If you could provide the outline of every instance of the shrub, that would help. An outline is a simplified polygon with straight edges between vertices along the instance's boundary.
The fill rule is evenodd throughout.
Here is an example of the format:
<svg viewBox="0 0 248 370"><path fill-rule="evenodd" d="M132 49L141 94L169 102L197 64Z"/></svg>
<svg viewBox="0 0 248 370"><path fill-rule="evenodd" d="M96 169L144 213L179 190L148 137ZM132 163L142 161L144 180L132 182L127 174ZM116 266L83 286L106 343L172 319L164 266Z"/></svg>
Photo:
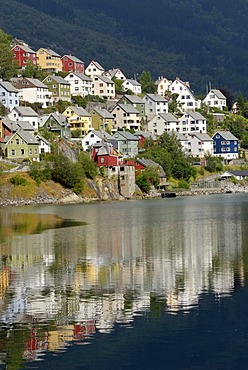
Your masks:
<svg viewBox="0 0 248 370"><path fill-rule="evenodd" d="M10 182L14 185L26 186L27 184L27 180L24 178L18 175L14 176L10 178Z"/></svg>

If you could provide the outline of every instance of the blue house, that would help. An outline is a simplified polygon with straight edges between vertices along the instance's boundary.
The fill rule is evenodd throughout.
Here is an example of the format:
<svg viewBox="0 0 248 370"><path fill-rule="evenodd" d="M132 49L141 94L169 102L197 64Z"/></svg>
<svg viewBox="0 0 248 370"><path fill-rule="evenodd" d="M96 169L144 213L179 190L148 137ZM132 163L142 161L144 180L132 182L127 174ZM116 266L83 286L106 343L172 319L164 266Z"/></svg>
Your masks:
<svg viewBox="0 0 248 370"><path fill-rule="evenodd" d="M228 131L219 131L214 134L212 138L214 142L213 144L214 146L214 153L212 153L216 156L219 156L226 160L238 159L238 140L233 134Z"/></svg>

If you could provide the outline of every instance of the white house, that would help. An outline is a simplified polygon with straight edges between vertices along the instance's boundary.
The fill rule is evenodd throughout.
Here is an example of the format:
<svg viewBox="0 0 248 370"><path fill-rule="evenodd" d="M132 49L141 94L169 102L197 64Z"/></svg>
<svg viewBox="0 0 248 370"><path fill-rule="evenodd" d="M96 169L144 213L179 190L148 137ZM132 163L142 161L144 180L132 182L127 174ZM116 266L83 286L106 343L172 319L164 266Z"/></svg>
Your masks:
<svg viewBox="0 0 248 370"><path fill-rule="evenodd" d="M136 95L141 94L142 90L141 89L141 84L137 81L133 79L127 79L123 82L122 86L125 91L129 90L133 92Z"/></svg>
<svg viewBox="0 0 248 370"><path fill-rule="evenodd" d="M190 85L188 81L186 82L183 81L177 77L176 78L172 83L171 83L169 87L169 91L173 94L180 94L181 91L185 90L186 87L190 88Z"/></svg>
<svg viewBox="0 0 248 370"><path fill-rule="evenodd" d="M213 140L208 134L204 133L195 133L193 134L189 134L188 138L189 140L190 146L188 150L188 153L194 157L204 158L207 155L213 155Z"/></svg>
<svg viewBox="0 0 248 370"><path fill-rule="evenodd" d="M145 104L145 109L146 115L148 120L152 119L152 118L160 113L168 113L168 101L166 98L156 94L148 94L148 93L144 96L143 100Z"/></svg>
<svg viewBox="0 0 248 370"><path fill-rule="evenodd" d="M201 101L196 99L193 93L190 89L189 87L185 86L185 88L178 94L177 101L179 110L180 110L183 112L194 112L196 108L200 108L201 104Z"/></svg>
<svg viewBox="0 0 248 370"><path fill-rule="evenodd" d="M72 72L67 75L64 79L71 84L71 96L75 96L79 95L85 97L83 96L91 95L92 93L92 79L88 77L82 73L74 73Z"/></svg>
<svg viewBox="0 0 248 370"><path fill-rule="evenodd" d="M10 110L17 106L19 106L19 90L13 86L10 82L2 81L0 81L0 101L4 106Z"/></svg>
<svg viewBox="0 0 248 370"><path fill-rule="evenodd" d="M223 93L219 90L215 89L211 89L202 102L209 106L215 108L217 108L221 110L225 109L225 108L227 105L227 100Z"/></svg>
<svg viewBox="0 0 248 370"><path fill-rule="evenodd" d="M198 112L186 112L179 120L179 132L184 133L194 133L192 132L201 133L206 133L206 126L207 126L206 122L206 118L203 116Z"/></svg>
<svg viewBox="0 0 248 370"><path fill-rule="evenodd" d="M126 79L126 77L122 71L118 68L113 68L115 69L111 69L106 72L106 77L109 77L111 79L115 78L119 80L125 81Z"/></svg>
<svg viewBox="0 0 248 370"><path fill-rule="evenodd" d="M98 76L103 74L105 71L103 67L97 62L93 60L92 60L86 68L85 70L85 74L91 78L95 77L93 76Z"/></svg>
<svg viewBox="0 0 248 370"><path fill-rule="evenodd" d="M42 108L45 108L52 104L52 93L44 83L37 79L29 78L23 78L17 82L16 87L20 90L20 94L19 95L20 101L27 101L30 103L40 103L42 106Z"/></svg>
<svg viewBox="0 0 248 370"><path fill-rule="evenodd" d="M81 141L83 150L85 151L92 147L94 145L104 140L113 140L113 138L111 135L104 131L99 131L93 130L89 132L84 138L80 139Z"/></svg>
<svg viewBox="0 0 248 370"><path fill-rule="evenodd" d="M95 76L93 79L92 92L93 95L96 95L109 98L114 98L115 96L115 83L110 79L104 76L100 75L99 76Z"/></svg>
<svg viewBox="0 0 248 370"><path fill-rule="evenodd" d="M51 151L51 146L49 142L41 135L38 132L35 136L35 137L39 144L39 154L41 154L50 153Z"/></svg>
<svg viewBox="0 0 248 370"><path fill-rule="evenodd" d="M179 122L178 120L173 114L169 113L160 113L154 117L147 123L147 127L148 131L152 133L153 135L157 135L159 136L163 134L165 132L179 132Z"/></svg>
<svg viewBox="0 0 248 370"><path fill-rule="evenodd" d="M168 92L171 85L172 81L162 76L160 76L156 81L155 83L157 87L157 94L162 95L160 96L165 96L165 93L167 90Z"/></svg>
<svg viewBox="0 0 248 370"><path fill-rule="evenodd" d="M132 129L136 131L141 129L140 128L140 118L139 111L130 104L122 104L118 103L111 112L115 118L115 129L122 128L128 129L128 130Z"/></svg>
<svg viewBox="0 0 248 370"><path fill-rule="evenodd" d="M36 132L37 130L38 132L38 114L30 107L21 106L19 107L14 107L7 117L11 118L9 119L15 122L29 122Z"/></svg>

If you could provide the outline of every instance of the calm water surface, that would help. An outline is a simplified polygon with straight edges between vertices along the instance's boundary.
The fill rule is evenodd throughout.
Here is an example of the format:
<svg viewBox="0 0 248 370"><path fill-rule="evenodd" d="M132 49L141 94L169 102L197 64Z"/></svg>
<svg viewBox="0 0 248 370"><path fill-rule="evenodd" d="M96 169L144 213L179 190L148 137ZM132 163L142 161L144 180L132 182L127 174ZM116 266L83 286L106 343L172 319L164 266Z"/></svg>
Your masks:
<svg viewBox="0 0 248 370"><path fill-rule="evenodd" d="M55 205L0 208L0 369L90 369L110 370L115 369L248 369L248 194L220 195L157 200L75 205Z"/></svg>

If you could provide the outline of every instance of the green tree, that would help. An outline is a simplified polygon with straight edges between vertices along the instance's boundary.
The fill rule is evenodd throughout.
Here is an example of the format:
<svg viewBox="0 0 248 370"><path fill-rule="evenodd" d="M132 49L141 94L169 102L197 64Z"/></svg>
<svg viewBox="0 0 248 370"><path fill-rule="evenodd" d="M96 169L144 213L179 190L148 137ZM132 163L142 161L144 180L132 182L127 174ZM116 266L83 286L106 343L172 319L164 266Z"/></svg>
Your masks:
<svg viewBox="0 0 248 370"><path fill-rule="evenodd" d="M118 92L123 92L123 86L122 86L124 81L122 80L120 80L114 77L112 80L115 84L115 91Z"/></svg>
<svg viewBox="0 0 248 370"><path fill-rule="evenodd" d="M156 87L155 83L152 78L151 73L150 71L143 71L138 80L141 85L142 89L142 92L149 93L155 93L156 89Z"/></svg>
<svg viewBox="0 0 248 370"><path fill-rule="evenodd" d="M17 74L18 65L16 61L14 59L14 55L12 51L10 46L11 40L12 39L10 35L5 34L0 28L0 51L1 49L0 56L0 77L2 80L6 80L8 81L9 79Z"/></svg>

